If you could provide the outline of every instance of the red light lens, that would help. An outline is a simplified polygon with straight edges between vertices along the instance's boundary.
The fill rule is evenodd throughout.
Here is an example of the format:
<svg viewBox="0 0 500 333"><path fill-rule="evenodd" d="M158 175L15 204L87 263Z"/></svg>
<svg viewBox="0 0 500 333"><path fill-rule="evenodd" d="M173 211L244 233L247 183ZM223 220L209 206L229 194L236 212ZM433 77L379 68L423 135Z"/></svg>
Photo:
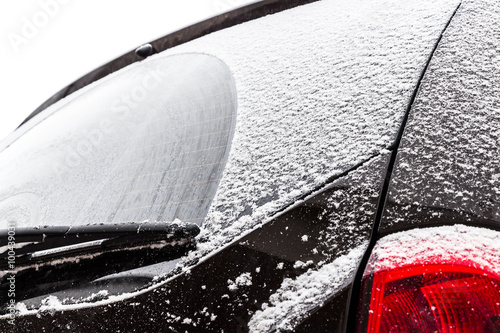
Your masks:
<svg viewBox="0 0 500 333"><path fill-rule="evenodd" d="M368 332L474 332L500 332L500 281L496 278L476 269L462 266L445 265L410 266L402 269L382 271L375 274L373 278L373 285L368 324Z"/></svg>
<svg viewBox="0 0 500 333"><path fill-rule="evenodd" d="M401 333L467 333L471 332L486 333L500 333L500 234L461 226L424 231L411 231L382 238L376 245L363 279L361 318L357 332L384 333L388 332Z"/></svg>

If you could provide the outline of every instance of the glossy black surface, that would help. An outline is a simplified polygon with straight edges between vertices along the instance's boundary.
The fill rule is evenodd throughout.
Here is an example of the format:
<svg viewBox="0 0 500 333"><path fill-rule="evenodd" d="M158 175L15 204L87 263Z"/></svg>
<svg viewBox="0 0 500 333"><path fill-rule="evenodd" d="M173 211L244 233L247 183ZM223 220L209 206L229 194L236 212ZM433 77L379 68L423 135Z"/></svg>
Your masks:
<svg viewBox="0 0 500 333"><path fill-rule="evenodd" d="M8 303L10 278L15 275L15 285L16 301L38 306L41 300L49 295L56 296L61 299L73 298L76 300L90 297L92 293L97 293L101 290L117 289L114 294L134 291L151 282L152 278L147 272L132 272L118 277L120 284L126 278L139 280L133 286L116 288L113 284L105 287L94 281L99 278L145 266L180 258L195 248L195 237L200 231L197 225L145 224L139 227L137 224L105 227L101 230L96 226L91 226L69 229L66 233L48 228L29 233L31 242L15 250L15 274L3 274L0 280L0 304ZM13 270L6 251L1 256L0 269L4 272ZM22 240L23 232L19 229L17 238Z"/></svg>
<svg viewBox="0 0 500 333"><path fill-rule="evenodd" d="M139 272L135 274L124 274L113 279L113 274L118 274L145 266L178 259L196 247L193 241L177 242L166 245L156 240L150 247L128 247L124 245L118 250L107 251L103 248L101 252L89 251L86 255L71 253L67 253L65 257L55 258L52 262L44 261L19 262L18 271L15 275L15 285L16 301L24 303L27 308L36 308L46 303L48 297L56 297L64 304L73 304L92 300L97 301L102 297L95 297L103 292L107 297L135 291L152 284L153 276ZM6 274L2 280L0 286L0 302L5 305L9 300L8 294L11 274ZM6 309L2 306L1 312L5 315ZM60 263L53 263L59 258Z"/></svg>
<svg viewBox="0 0 500 333"><path fill-rule="evenodd" d="M162 286L124 301L72 311L43 313L16 318L16 325L21 332L36 331L51 328L54 333L85 328L94 332L123 330L141 332L148 330L180 332L215 331L243 332L248 330L248 322L256 312L282 284L285 278L295 279L301 275L320 269L356 248L363 247L367 242L375 215L378 197L385 174L388 156L383 155L365 163L328 186L325 190L293 208L287 210L271 221L215 254L205 259L185 272L175 277ZM344 277L344 282L335 289L328 283L321 298L325 305L313 302L300 313L292 313L290 318L280 318L289 321L296 331L308 332L313 331L342 332L345 326L349 289L354 277L355 269ZM234 281L243 273L251 273L251 284L232 289L228 287L229 280ZM305 262L312 260L308 267L299 267L295 264L298 260ZM6 323L2 321L0 328L7 329Z"/></svg>
<svg viewBox="0 0 500 333"><path fill-rule="evenodd" d="M144 44L136 49L135 51L136 55L142 58L145 58L153 54L155 51L152 45L150 44Z"/></svg>

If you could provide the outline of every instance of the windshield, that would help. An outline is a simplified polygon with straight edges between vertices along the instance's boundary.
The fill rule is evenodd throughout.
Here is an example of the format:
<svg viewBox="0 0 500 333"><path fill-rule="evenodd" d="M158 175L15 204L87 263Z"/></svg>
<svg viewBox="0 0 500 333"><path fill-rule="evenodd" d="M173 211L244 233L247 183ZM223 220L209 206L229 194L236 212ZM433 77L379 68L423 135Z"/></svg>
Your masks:
<svg viewBox="0 0 500 333"><path fill-rule="evenodd" d="M119 72L71 97L61 101L49 114L35 119L19 138L6 147L0 155L0 229L6 229L14 223L17 228L44 226L72 226L88 224L138 222L168 222L176 219L201 225L214 196L226 162L234 129L236 110L236 91L231 74L225 65L215 57L198 54L183 54L141 63Z"/></svg>

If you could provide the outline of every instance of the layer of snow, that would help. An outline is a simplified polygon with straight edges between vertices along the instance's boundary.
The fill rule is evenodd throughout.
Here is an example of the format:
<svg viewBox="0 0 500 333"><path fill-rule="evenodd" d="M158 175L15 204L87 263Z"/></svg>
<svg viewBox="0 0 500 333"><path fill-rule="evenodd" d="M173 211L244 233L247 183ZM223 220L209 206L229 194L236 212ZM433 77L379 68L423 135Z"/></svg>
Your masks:
<svg viewBox="0 0 500 333"><path fill-rule="evenodd" d="M250 332L272 332L291 331L298 322L306 317L311 309L315 309L330 297L339 292L342 288L351 283L354 277L355 271L366 248L366 243L351 251L346 255L340 257L328 264L324 265L318 269L310 269L305 273L294 279L287 278L283 282L281 286L269 299L269 303L263 304L262 311L257 311L249 322L249 326Z"/></svg>
<svg viewBox="0 0 500 333"><path fill-rule="evenodd" d="M459 225L419 229L415 229L390 235L379 240L372 253L372 262L365 272L365 274L372 270L379 271L412 264L455 263L460 262L464 265L494 273L500 278L500 232L487 229Z"/></svg>
<svg viewBox="0 0 500 333"><path fill-rule="evenodd" d="M238 98L238 113L235 133L226 169L204 225L211 232L231 239L242 231L261 222L273 212L294 201L302 194L388 148L393 142L411 95L435 43L459 1L455 0L434 1L430 0L406 1L376 0L367 1L359 0L352 1L324 0L266 17L208 35L155 56L160 57L183 52L201 52L213 55L225 62L235 76Z"/></svg>
<svg viewBox="0 0 500 333"><path fill-rule="evenodd" d="M382 226L389 228L400 223L421 223L428 220L445 219L454 223L469 223L477 218L500 222L500 66L500 2L496 0L470 0L463 2L445 33L432 59L410 114L398 154L398 159L391 183L389 200L398 206L389 209Z"/></svg>
<svg viewBox="0 0 500 333"><path fill-rule="evenodd" d="M216 56L227 65L235 77L238 99L238 116L231 150L219 187L204 223L213 240L222 237L222 244L262 222L278 209L290 204L303 194L322 184L327 180L380 153L392 144L411 95L421 72L440 33L459 1L455 0L434 1L430 0L406 1L374 0L369 2L360 0L345 2L334 0L324 0L256 20L211 34L167 51L121 70L50 107L44 114L49 114L64 104L69 104L91 89L98 90L101 84L115 83L118 76L169 55L190 52L200 52ZM21 217L27 219L46 213L47 207L42 204L34 214L30 207ZM60 223L61 219L56 221L41 221L41 224ZM79 175L79 169L70 169L71 175ZM139 216L139 218L156 220L156 216ZM88 201L85 206L92 212L93 203ZM88 176L81 174L79 182ZM84 223L105 222L101 220Z"/></svg>

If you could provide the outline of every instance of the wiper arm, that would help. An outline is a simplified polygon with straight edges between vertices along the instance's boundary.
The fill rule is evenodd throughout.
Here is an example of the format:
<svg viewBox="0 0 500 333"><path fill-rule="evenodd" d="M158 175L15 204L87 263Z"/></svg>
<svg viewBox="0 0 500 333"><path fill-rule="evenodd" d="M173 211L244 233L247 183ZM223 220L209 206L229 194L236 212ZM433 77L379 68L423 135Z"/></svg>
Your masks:
<svg viewBox="0 0 500 333"><path fill-rule="evenodd" d="M161 223L153 223L105 224L73 227L49 226L38 228L20 228L15 231L15 244L29 243L23 247L15 249L16 261L16 266L23 266L27 264L50 260L60 257L65 257L75 254L89 254L97 252L107 252L119 249L128 250L135 248L147 247L148 245L160 243L167 247L175 245L177 249L181 245L192 246L195 242L195 236L199 234L199 227L195 224ZM0 254L0 269L7 269L8 250ZM8 246L8 231L3 229L0 233L0 246Z"/></svg>

